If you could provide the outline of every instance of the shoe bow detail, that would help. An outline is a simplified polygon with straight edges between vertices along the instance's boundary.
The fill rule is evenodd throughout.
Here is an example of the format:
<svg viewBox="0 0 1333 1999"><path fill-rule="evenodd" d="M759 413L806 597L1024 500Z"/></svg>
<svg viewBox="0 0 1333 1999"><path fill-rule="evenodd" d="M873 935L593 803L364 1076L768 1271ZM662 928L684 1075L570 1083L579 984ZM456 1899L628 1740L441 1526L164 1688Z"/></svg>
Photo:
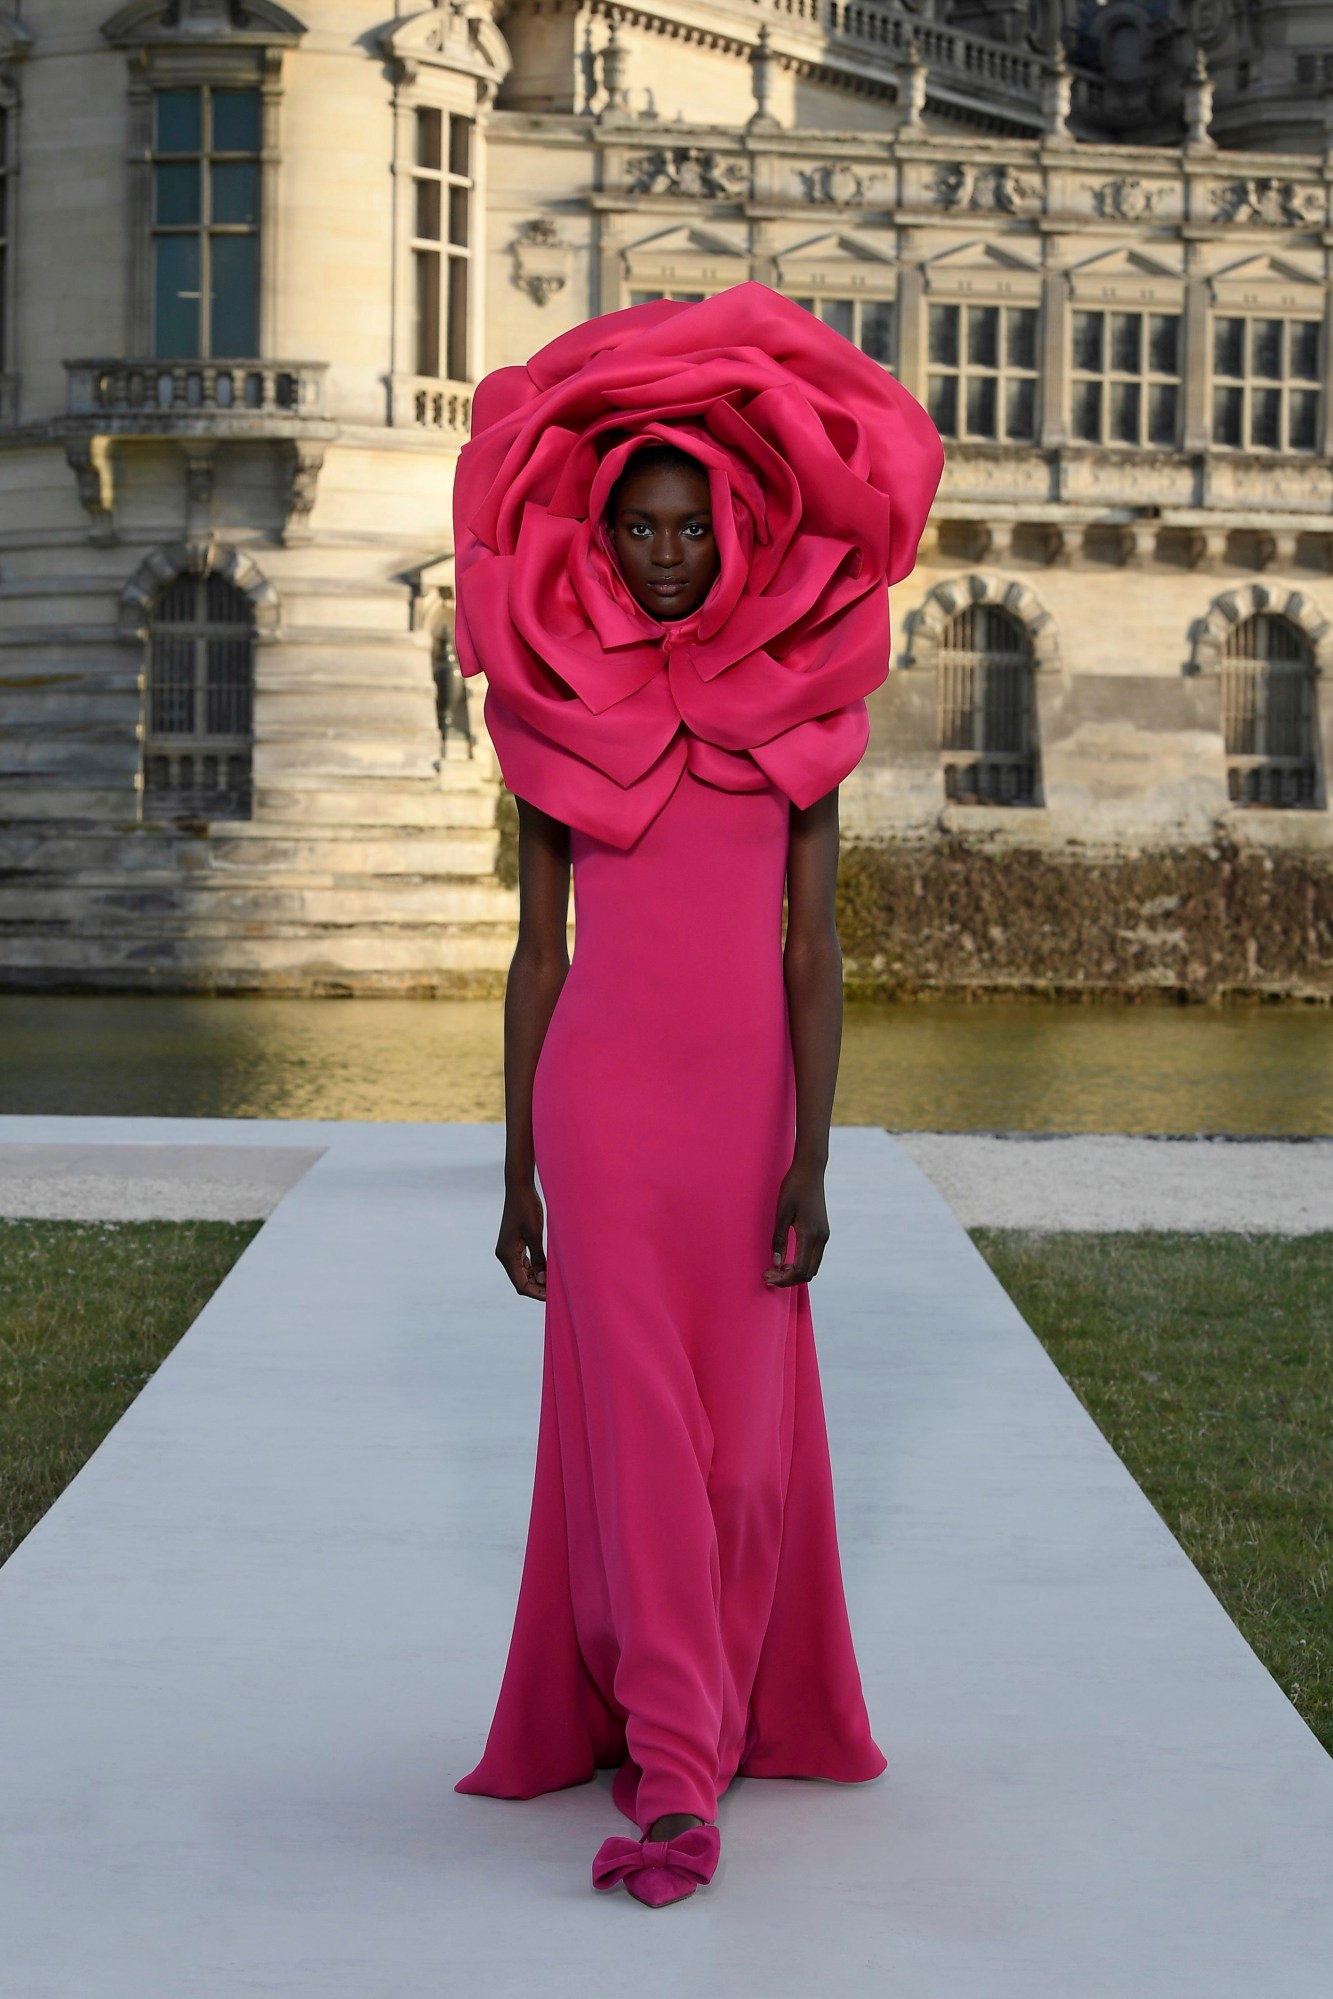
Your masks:
<svg viewBox="0 0 1333 1999"><path fill-rule="evenodd" d="M714 1824L689 1828L668 1841L636 1840L619 1835L606 1838L592 1862L592 1883L595 1889L608 1890L635 1876L635 1889L670 1888L674 1893L662 1899L672 1899L712 1880L720 1854L720 1831Z"/></svg>

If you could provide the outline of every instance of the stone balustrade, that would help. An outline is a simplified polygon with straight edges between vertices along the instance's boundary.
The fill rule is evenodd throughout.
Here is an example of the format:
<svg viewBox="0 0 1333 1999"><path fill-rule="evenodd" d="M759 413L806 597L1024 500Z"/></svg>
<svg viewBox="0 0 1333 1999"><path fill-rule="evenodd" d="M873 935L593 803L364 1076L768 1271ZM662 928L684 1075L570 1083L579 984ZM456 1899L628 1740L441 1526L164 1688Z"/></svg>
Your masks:
<svg viewBox="0 0 1333 1999"><path fill-rule="evenodd" d="M202 423L211 433L323 417L326 362L180 359L82 359L67 361L68 416L109 423L110 427L153 431L183 429Z"/></svg>

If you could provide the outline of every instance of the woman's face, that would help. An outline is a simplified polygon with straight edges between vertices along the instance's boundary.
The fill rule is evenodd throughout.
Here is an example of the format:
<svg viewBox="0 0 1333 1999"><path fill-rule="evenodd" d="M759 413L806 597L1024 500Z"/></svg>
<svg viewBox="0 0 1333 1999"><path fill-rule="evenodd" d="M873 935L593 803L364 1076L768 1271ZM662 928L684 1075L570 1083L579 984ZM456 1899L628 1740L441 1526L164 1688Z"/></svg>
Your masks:
<svg viewBox="0 0 1333 1999"><path fill-rule="evenodd" d="M709 479L704 470L673 466L649 467L626 475L620 485L611 526L612 538L623 576L637 602L660 620L670 621L687 616L701 605L719 571L720 557L712 523Z"/></svg>

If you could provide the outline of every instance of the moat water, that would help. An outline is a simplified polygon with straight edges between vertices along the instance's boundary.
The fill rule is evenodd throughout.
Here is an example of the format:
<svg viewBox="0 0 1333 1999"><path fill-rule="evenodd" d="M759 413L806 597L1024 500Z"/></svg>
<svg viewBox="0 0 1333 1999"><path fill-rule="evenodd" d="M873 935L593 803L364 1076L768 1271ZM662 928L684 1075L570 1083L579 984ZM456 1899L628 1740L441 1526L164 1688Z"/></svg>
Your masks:
<svg viewBox="0 0 1333 1999"><path fill-rule="evenodd" d="M896 1129L1325 1135L1333 1133L1333 1008L1290 1006L1195 1007L990 1000L981 1003L847 1004L835 1121ZM497 1120L503 1118L502 1007L498 1000L270 1000L0 995L0 1112L16 1113L410 1120Z"/></svg>

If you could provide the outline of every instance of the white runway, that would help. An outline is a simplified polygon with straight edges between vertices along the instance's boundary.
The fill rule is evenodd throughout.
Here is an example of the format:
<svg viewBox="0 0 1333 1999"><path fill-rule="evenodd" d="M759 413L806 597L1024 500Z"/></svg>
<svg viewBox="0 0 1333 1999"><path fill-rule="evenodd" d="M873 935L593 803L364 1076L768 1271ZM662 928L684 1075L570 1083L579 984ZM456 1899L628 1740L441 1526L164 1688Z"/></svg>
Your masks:
<svg viewBox="0 0 1333 1999"><path fill-rule="evenodd" d="M458 1797L451 1785L478 1758L507 1645L531 1489L541 1354L541 1306L510 1293L492 1253L501 1193L501 1127L0 1118L0 1143L304 1148L319 1152L189 1333L0 1575L0 1996L9 1999L602 1999L638 1990L670 1999L853 1999L1327 1999L1333 1950L1333 1766L1102 1439L907 1150L873 1128L834 1129L829 1181L833 1238L811 1293L830 1425L849 1606L885 1776L869 1786L739 1781L722 1801L723 1862L711 1888L664 1912L590 1890L587 1868L603 1836L627 1829L599 1781L527 1803Z"/></svg>

